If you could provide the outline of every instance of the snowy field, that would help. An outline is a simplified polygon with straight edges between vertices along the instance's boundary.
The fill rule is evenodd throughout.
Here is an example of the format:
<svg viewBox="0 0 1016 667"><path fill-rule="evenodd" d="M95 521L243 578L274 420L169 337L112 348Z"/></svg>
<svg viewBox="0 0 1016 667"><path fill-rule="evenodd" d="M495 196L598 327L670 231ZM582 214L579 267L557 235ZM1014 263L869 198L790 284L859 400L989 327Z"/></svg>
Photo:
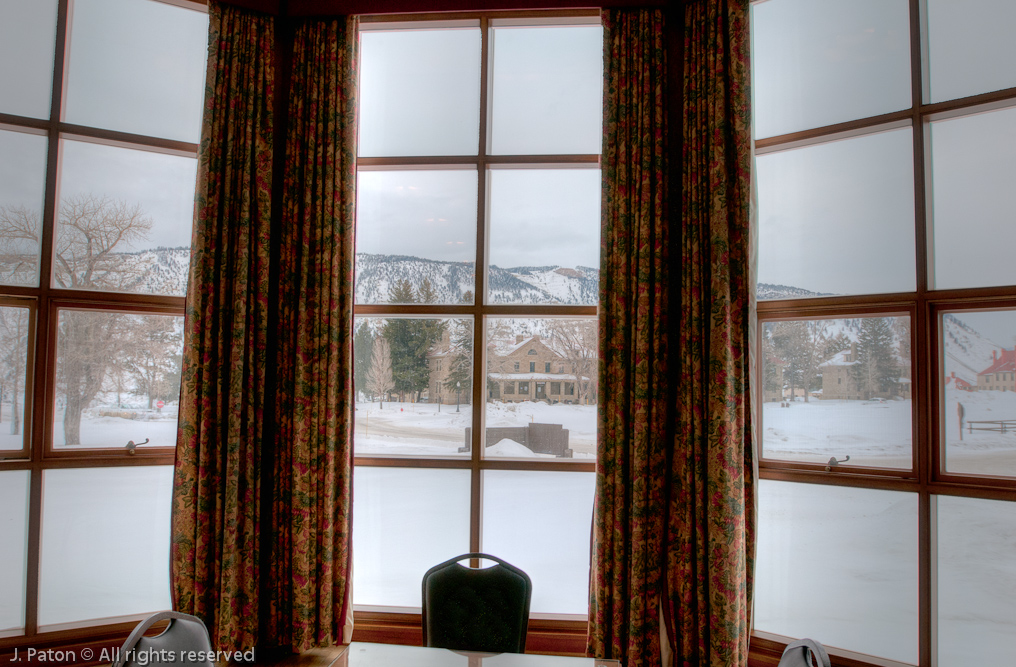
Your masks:
<svg viewBox="0 0 1016 667"><path fill-rule="evenodd" d="M776 459L823 463L834 457L841 460L848 454L851 458L850 465L910 468L912 453L912 404L910 400L877 402L873 401L813 400L806 403L802 401L791 403L789 407L781 407L779 402L763 404L763 456ZM968 392L949 389L946 394L944 409L947 471L994 475L1016 475L1016 429L1005 433L986 431L964 431L963 440L959 439L957 402L963 402L966 421L1016 419L1016 392Z"/></svg>
<svg viewBox="0 0 1016 667"><path fill-rule="evenodd" d="M469 456L468 452L458 452L459 448L465 446L465 429L472 424L472 407L463 403L458 406L445 404L385 402L358 402L356 406L354 444L356 455L372 455ZM569 432L569 446L574 452L574 458L595 458L596 444L596 405L551 405L541 402L491 403L486 406L486 427L526 426L531 423L559 424ZM516 442L505 440L487 447L484 455L489 457L528 458L549 456L535 453Z"/></svg>

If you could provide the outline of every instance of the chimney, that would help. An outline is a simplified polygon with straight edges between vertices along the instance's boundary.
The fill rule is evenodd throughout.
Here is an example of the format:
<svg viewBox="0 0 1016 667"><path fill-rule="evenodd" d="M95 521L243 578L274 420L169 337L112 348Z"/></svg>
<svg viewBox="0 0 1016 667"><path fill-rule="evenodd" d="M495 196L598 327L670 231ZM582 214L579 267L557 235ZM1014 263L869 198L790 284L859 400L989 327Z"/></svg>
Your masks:
<svg viewBox="0 0 1016 667"><path fill-rule="evenodd" d="M995 350L992 351L993 359L993 363L997 362L997 351Z"/></svg>
<svg viewBox="0 0 1016 667"><path fill-rule="evenodd" d="M848 361L851 362L856 361L857 359L856 342L851 342L850 351L850 357Z"/></svg>
<svg viewBox="0 0 1016 667"><path fill-rule="evenodd" d="M516 344L520 343L523 341L524 337L522 334L516 334Z"/></svg>

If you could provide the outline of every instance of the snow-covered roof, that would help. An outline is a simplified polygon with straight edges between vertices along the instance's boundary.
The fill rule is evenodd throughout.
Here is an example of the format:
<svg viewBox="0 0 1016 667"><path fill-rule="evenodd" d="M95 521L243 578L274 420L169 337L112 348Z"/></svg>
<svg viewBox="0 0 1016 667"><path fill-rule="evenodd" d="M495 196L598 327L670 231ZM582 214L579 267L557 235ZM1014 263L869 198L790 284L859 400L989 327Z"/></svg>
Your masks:
<svg viewBox="0 0 1016 667"><path fill-rule="evenodd" d="M854 361L847 361L846 358L851 353L851 349L845 349L835 354L829 359L818 366L818 368L837 366L852 366L857 364L860 362Z"/></svg>

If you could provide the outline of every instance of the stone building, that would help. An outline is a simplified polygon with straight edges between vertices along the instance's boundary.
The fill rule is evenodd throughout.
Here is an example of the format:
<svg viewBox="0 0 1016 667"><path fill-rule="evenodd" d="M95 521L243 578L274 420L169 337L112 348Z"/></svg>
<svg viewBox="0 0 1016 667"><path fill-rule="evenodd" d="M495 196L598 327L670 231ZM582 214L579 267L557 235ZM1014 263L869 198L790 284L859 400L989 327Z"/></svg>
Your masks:
<svg viewBox="0 0 1016 667"><path fill-rule="evenodd" d="M538 335L527 337L517 334L515 344L507 347L488 346L487 399L493 401L508 402L541 401L551 404L595 403L596 397L594 384L587 375L579 375L582 385L578 385L577 378L568 359L549 345ZM455 403L457 393L446 386L452 359L450 339L447 332L428 354L430 374L427 400L431 402ZM461 397L465 402L469 397Z"/></svg>
<svg viewBox="0 0 1016 667"><path fill-rule="evenodd" d="M898 371L898 377L893 387L887 392L883 392L875 396L869 396L864 393L857 380L854 369L859 364L856 343L852 343L850 348L839 352L818 366L822 379L822 388L820 398L824 400L836 399L843 400L865 400L871 398L891 398L900 397L906 399L911 398L911 371L909 363L896 356L895 360Z"/></svg>

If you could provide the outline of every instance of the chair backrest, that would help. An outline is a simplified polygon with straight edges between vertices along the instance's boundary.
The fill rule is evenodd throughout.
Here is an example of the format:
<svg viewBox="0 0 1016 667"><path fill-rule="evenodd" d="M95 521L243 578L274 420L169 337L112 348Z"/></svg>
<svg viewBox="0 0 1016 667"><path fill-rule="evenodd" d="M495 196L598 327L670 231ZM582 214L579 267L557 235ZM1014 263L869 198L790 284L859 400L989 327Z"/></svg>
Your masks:
<svg viewBox="0 0 1016 667"><path fill-rule="evenodd" d="M494 556L481 553L467 553L439 564L426 571L422 581L423 641L425 646L470 651L497 653L523 653L525 648L532 588L532 583L528 575L520 569ZM459 565L460 560L481 558L493 561L497 564L487 568L475 569Z"/></svg>
<svg viewBox="0 0 1016 667"><path fill-rule="evenodd" d="M179 667L215 667L214 657L208 632L203 622L195 616L172 611L162 611L154 614L143 621L134 629L120 650L113 667L148 667L155 664L163 665L167 663ZM168 627L160 634L148 638L142 635L155 624L166 620L170 621Z"/></svg>

